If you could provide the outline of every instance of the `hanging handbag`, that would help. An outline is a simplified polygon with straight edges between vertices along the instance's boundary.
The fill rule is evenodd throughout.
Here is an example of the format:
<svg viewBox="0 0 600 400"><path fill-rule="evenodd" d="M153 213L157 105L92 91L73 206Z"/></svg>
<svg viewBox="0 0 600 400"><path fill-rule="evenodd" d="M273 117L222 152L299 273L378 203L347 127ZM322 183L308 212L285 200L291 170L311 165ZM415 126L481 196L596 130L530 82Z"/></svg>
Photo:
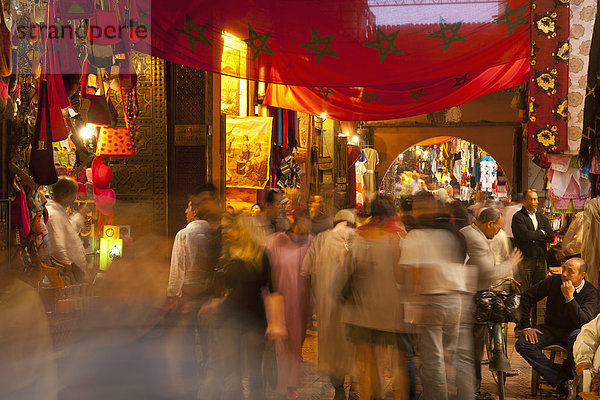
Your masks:
<svg viewBox="0 0 600 400"><path fill-rule="evenodd" d="M5 77L11 75L12 71L12 62L11 39L11 33L6 24L4 17L4 13L2 3L0 2L0 68L0 75Z"/></svg>
<svg viewBox="0 0 600 400"><path fill-rule="evenodd" d="M82 76L81 85L81 98L89 100L90 104L87 114L87 119L88 123L101 126L110 126L111 121L108 104L104 92L103 84L100 80L98 85L102 94L98 95L88 93L88 75L87 70L89 66L86 62ZM98 77L102 76L98 73Z"/></svg>
<svg viewBox="0 0 600 400"><path fill-rule="evenodd" d="M51 79L48 83L49 88L48 97L48 106L50 118L50 129L52 132L52 137L53 141L61 141L68 138L69 132L56 96L57 96L56 91L52 90L56 81ZM42 125L41 140L45 139L47 132L43 123Z"/></svg>
<svg viewBox="0 0 600 400"><path fill-rule="evenodd" d="M50 111L48 104L47 81L41 81L40 86L38 112L34 131L33 140L30 158L30 170L33 178L36 183L42 185L52 185L58 181L57 173L55 168L52 144L52 132L50 124ZM46 129L45 141L41 141L40 136L43 125Z"/></svg>
<svg viewBox="0 0 600 400"><path fill-rule="evenodd" d="M131 156L135 155L134 145L131 133L129 129L120 127L119 128L107 127L102 127L98 139L96 152L96 156Z"/></svg>
<svg viewBox="0 0 600 400"><path fill-rule="evenodd" d="M111 5L112 1L108 0L108 7L104 7L104 0L100 1L102 9L96 9L94 17L90 19L89 38L92 44L107 45L114 45L120 41L120 27L117 14Z"/></svg>

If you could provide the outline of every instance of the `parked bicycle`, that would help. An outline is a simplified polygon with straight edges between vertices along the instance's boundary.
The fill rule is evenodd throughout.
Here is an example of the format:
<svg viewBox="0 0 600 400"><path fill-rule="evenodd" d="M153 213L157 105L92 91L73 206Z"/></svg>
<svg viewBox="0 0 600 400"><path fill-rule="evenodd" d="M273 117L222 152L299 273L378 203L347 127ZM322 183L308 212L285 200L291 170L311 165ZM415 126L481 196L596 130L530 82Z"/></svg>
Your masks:
<svg viewBox="0 0 600 400"><path fill-rule="evenodd" d="M517 322L519 318L518 311L520 300L520 286L518 282L511 278L506 278L491 286L489 290L482 290L477 292L475 296L476 307L475 318L478 322L483 322L487 323L489 328L487 344L486 345L489 364L489 368L496 383L498 395L500 400L504 400L506 379L507 375L510 371L510 365L507 348L507 328L509 322ZM496 290L507 282L511 283L511 293Z"/></svg>

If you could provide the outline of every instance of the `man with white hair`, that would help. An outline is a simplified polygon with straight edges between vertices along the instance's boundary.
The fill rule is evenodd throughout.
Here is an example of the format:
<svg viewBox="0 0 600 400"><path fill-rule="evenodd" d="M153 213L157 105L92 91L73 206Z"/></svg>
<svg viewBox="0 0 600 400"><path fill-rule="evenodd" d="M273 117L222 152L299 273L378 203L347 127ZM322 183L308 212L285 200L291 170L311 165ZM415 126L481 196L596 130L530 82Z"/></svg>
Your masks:
<svg viewBox="0 0 600 400"><path fill-rule="evenodd" d="M504 223L504 218L501 212L495 208L484 208L480 212L476 222L461 229L461 232L466 239L468 259L467 263L468 271L468 278L467 291L470 295L465 299L466 303L463 307L459 344L458 359L462 361L459 365L465 367L457 372L461 379L468 380L472 375L473 363L475 367L475 388L478 392L481 384L481 364L488 325L484 324L474 324L473 317L473 303L471 295L479 290L487 289L494 283L506 277L512 277L513 271L518 265L522 259L520 251L515 249L505 262L497 264L492 245L492 241L501 229ZM462 397L459 392L459 398L468 398L467 394Z"/></svg>

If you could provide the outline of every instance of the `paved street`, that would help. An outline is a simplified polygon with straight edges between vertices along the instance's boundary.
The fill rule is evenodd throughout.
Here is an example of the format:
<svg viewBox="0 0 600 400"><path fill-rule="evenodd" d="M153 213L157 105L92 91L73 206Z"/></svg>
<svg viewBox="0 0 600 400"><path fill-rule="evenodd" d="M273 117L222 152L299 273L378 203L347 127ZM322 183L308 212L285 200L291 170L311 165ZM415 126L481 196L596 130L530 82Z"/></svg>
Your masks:
<svg viewBox="0 0 600 400"><path fill-rule="evenodd" d="M333 399L333 389L327 378L319 376L316 371L317 347L316 331L309 331L309 335L306 340L303 351L304 362L304 387L299 390L301 400ZM531 368L520 356L514 349L514 344L515 340L513 332L513 325L511 324L509 331L509 356L512 368L520 371L519 375L507 378L506 399L532 399L530 388L531 376ZM491 374L484 365L482 390L490 392L497 398L495 383ZM559 397L554 394L550 386L542 384L539 392L536 398L541 399L555 399ZM285 393L276 393L273 392L269 393L269 400L280 400L285 399ZM391 379L386 368L386 382L388 386L388 399L392 399L391 390ZM448 373L452 373L450 367ZM455 398L455 394L450 398ZM389 359L386 363L389 365Z"/></svg>

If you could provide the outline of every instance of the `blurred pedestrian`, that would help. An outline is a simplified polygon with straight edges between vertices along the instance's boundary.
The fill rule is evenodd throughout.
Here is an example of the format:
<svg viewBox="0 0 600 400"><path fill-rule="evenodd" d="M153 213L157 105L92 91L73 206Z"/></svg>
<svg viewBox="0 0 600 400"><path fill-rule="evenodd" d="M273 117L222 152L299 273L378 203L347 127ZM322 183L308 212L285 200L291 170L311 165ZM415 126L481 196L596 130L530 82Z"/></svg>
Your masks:
<svg viewBox="0 0 600 400"><path fill-rule="evenodd" d="M58 386L53 345L45 309L36 290L18 279L17 275L6 262L7 252L0 248L0 390L0 397L4 400L53 400L57 399Z"/></svg>
<svg viewBox="0 0 600 400"><path fill-rule="evenodd" d="M57 267L67 284L82 283L88 281L88 263L82 242L79 237L79 233L84 224L84 217L85 211L82 207L82 213L74 213L71 217L67 213L67 208L74 205L78 191L77 182L71 178L62 175L52 187L52 199L47 202L48 220L47 226L48 230L50 262L53 266Z"/></svg>
<svg viewBox="0 0 600 400"><path fill-rule="evenodd" d="M343 320L347 325L349 340L354 344L357 363L357 377L360 398L384 398L386 394L383 373L381 356L384 349L388 348L392 349L394 366L395 389L402 400L409 397L410 383L406 353L410 344L408 338L409 328L404 320L402 297L394 275L400 251L399 234L386 232L387 220L394 214L392 209L377 199L371 206L372 221L358 229L358 235L352 247L351 256L347 264L342 287L342 295L344 299Z"/></svg>
<svg viewBox="0 0 600 400"><path fill-rule="evenodd" d="M223 265L216 279L220 280L224 291L222 295L204 304L199 314L209 324L208 341L209 348L206 383L203 391L199 393L198 399L217 400L244 400L242 381L243 361L246 360L246 370L249 376L248 382L249 398L253 400L264 400L265 396L261 370L267 325L267 320L263 298L264 292L273 292L270 264L262 246L257 242L251 217L239 214L224 233L225 240L229 243L227 252L224 256Z"/></svg>
<svg viewBox="0 0 600 400"><path fill-rule="evenodd" d="M346 330L341 318L342 306L336 293L341 292L338 279L342 274L345 262L350 253L351 246L355 238L356 217L351 210L341 210L336 214L334 219L335 227L318 235L312 243L304 260L302 268L302 275L307 279L307 283L314 302L314 311L317 317L318 345L318 370L324 374L328 375L335 390L334 400L347 399L344 387L345 377L352 377L354 354L352 345L346 338Z"/></svg>
<svg viewBox="0 0 600 400"><path fill-rule="evenodd" d="M424 399L429 400L444 400L448 398L447 380L444 359L445 352L453 359L456 348L459 334L461 307L461 296L466 290L464 262L466 255L466 245L463 237L449 221L449 216L443 216L438 203L429 192L421 192L413 197L413 214L417 222L416 229L410 230L403 241L399 264L405 271L405 281L408 286L407 292L411 294L411 307L412 318L418 329L421 358L421 377ZM459 388L459 393L462 389L467 393L471 388Z"/></svg>
<svg viewBox="0 0 600 400"><path fill-rule="evenodd" d="M313 235L317 235L322 232L332 228L333 226L333 218L323 212L324 204L324 200L322 196L318 195L313 195L310 199L309 205L309 209L311 220L311 231Z"/></svg>
<svg viewBox="0 0 600 400"><path fill-rule="evenodd" d="M473 318L473 295L476 291L487 289L493 284L506 277L511 277L522 258L519 250L513 251L509 259L503 263L497 263L491 246L491 242L501 230L504 223L504 217L498 209L492 208L484 208L480 213L476 222L460 230L466 239L468 259L467 264L467 295L463 297L461 328L457 358L460 362L457 374L470 385L474 384L474 391L465 394L459 393L458 399L472 398L476 390L478 398L486 398L485 394L479 393L481 384L481 365L484 347L487 339L488 323L476 323ZM468 382L473 378L473 364L475 373L475 381Z"/></svg>
<svg viewBox="0 0 600 400"><path fill-rule="evenodd" d="M261 209L260 213L256 214L253 221L258 230L257 233L262 237L259 237L261 245L266 245L266 238L273 233L285 231L290 228L290 222L286 217L282 215L283 211L283 204L282 206L283 194L281 191L273 189L269 189L265 195L264 205Z"/></svg>
<svg viewBox="0 0 600 400"><path fill-rule="evenodd" d="M312 241L311 228L311 219L309 213L304 210L296 210L293 216L294 220L290 230L274 234L268 238L267 250L272 272L272 278L276 291L283 296L285 307L285 319L288 335L287 339L279 342L277 348L278 375L280 387L287 387L287 399L297 399L299 395L297 389L300 385L302 356L302 347L306 334L308 315L308 300L305 282L301 275L301 269L304 258Z"/></svg>
<svg viewBox="0 0 600 400"><path fill-rule="evenodd" d="M182 387L189 385L189 381L197 382L197 375L204 379L207 350L206 328L196 319L199 308L212 296L214 272L217 267L220 237L218 230L221 217L219 202L210 190L190 195L185 213L187 226L177 233L173 246L167 293L167 307L171 312L170 317L173 325L169 335L171 347L169 358L174 379L183 379ZM193 387L193 393L198 392L198 387Z"/></svg>

